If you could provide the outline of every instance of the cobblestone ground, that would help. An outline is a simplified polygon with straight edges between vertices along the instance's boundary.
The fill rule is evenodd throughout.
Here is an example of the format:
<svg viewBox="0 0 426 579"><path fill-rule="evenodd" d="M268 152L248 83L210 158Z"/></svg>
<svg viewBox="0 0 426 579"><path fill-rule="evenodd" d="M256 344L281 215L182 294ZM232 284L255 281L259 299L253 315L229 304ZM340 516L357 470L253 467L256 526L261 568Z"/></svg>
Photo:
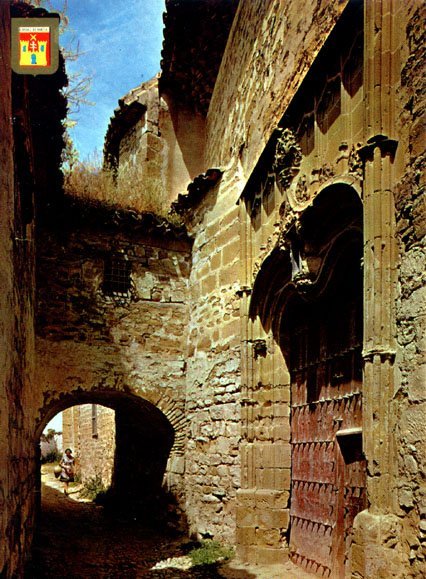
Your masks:
<svg viewBox="0 0 426 579"><path fill-rule="evenodd" d="M254 579L300 579L313 576L284 567L250 568L239 565L235 562L217 567L206 566L188 568L191 560L186 556L188 539L168 536L146 529L137 521L128 521L122 522L111 519L105 514L103 508L92 503L79 501L77 491L73 491L69 497L65 497L60 484L54 478L51 470L44 467L42 497L42 516L34 553L34 560L26 579L114 579L157 578Z"/></svg>

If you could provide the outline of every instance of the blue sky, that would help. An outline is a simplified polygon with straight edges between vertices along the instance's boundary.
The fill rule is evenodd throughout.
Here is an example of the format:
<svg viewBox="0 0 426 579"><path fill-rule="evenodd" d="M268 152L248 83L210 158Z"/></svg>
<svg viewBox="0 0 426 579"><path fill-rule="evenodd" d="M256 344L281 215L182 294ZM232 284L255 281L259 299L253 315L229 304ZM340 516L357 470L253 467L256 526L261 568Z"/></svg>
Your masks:
<svg viewBox="0 0 426 579"><path fill-rule="evenodd" d="M47 433L49 429L53 429L57 432L62 432L62 413L59 413L48 423L43 431L45 433Z"/></svg>
<svg viewBox="0 0 426 579"><path fill-rule="evenodd" d="M82 161L95 150L102 152L104 138L109 120L118 104L118 99L125 95L128 91L154 76L160 69L161 50L163 35L163 24L162 15L165 10L165 0L68 0L68 14L71 28L80 44L81 57L74 63L70 62L67 68L69 73L80 71L93 77L88 100L95 102L94 106L82 106L80 112L75 116L78 122L71 134ZM68 37L64 36L65 45Z"/></svg>

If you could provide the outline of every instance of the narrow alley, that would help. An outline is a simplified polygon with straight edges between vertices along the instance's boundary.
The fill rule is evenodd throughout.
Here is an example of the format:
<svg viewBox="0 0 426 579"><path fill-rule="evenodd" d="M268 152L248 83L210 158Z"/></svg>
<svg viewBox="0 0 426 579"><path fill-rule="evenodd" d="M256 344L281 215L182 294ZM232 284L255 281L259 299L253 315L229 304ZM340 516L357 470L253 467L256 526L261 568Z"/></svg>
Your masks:
<svg viewBox="0 0 426 579"><path fill-rule="evenodd" d="M78 498L78 492L74 490L69 497L64 496L63 492L51 473L43 475L41 524L34 557L33 567L29 573L31 579L51 579L59 577L79 578L152 577L221 577L215 570L190 571L171 567L160 569L154 569L171 563L183 567L188 566L188 559L183 557L187 541L183 541L145 527L139 521L112 519L105 513L103 508L91 502L81 502Z"/></svg>
<svg viewBox="0 0 426 579"><path fill-rule="evenodd" d="M425 278L426 247L424 118L426 113L424 61L426 3L419 0L114 0L75 2L64 0L0 0L0 572L0 579L351 579L426 579L426 505ZM52 471L61 464L74 470L57 482ZM75 34L77 62L66 45ZM155 33L156 56L144 43Z"/></svg>
<svg viewBox="0 0 426 579"><path fill-rule="evenodd" d="M64 495L60 483L55 480L51 471L43 466L42 477L42 505L41 522L37 539L32 567L28 573L28 579L54 579L61 578L85 579L89 577L94 579L152 577L216 578L222 576L214 569L205 568L187 570L190 560L186 555L188 542L185 538L181 539L144 527L143 522L116 517L112 518L107 515L102 507L92 503L79 500L77 490L71 490L69 498Z"/></svg>
<svg viewBox="0 0 426 579"><path fill-rule="evenodd" d="M188 553L195 545L185 537L146 527L142 521L109 516L102 507L92 502L80 499L78 489L72 488L68 497L63 494L62 484L55 479L51 468L44 465L42 469L42 506L41 519L35 544L33 560L25 579L88 579L135 579L139 578L192 579L306 579L313 576L295 568L291 563L281 566L268 566L252 568L233 561L223 563L191 567L191 560Z"/></svg>

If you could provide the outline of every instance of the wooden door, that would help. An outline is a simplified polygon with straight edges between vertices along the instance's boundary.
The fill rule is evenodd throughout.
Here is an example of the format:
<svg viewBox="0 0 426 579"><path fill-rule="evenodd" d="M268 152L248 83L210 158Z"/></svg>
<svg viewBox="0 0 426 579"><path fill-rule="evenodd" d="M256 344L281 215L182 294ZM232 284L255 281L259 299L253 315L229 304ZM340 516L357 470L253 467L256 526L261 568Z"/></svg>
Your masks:
<svg viewBox="0 0 426 579"><path fill-rule="evenodd" d="M297 564L322 577L343 577L348 566L353 520L356 514L365 507L365 463L362 456L361 439L362 411L362 306L358 284L343 283L324 299L309 304L300 300L291 306L291 316L285 328L289 350L291 381L292 477L290 547L291 558Z"/></svg>

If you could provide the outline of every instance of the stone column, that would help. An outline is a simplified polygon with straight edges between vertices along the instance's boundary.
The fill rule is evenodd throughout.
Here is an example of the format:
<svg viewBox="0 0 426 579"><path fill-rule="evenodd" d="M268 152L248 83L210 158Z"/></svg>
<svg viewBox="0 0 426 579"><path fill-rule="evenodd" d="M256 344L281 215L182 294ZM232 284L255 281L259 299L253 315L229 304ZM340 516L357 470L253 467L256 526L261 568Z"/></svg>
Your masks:
<svg viewBox="0 0 426 579"><path fill-rule="evenodd" d="M395 97L399 52L398 29L402 24L396 22L395 3L391 0L365 0L364 76L366 136L366 145L359 151L364 163L364 371L363 437L364 449L367 460L367 489L369 509L356 516L354 527L354 542L352 550L352 577L357 579L371 577L387 579L405 577L399 538L401 532L400 521L394 513L394 474L397 459L393 441L391 403L395 388L394 363L396 351L395 334L395 312L397 249L396 245L395 210L392 187L395 180L395 157L398 151L395 137Z"/></svg>

